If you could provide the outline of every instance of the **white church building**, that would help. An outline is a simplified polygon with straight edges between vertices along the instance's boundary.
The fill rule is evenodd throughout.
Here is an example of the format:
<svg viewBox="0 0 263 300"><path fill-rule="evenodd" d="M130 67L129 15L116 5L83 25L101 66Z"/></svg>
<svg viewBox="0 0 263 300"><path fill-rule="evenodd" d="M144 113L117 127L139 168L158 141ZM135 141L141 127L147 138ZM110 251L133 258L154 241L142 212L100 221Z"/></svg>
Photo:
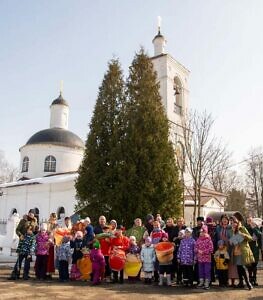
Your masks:
<svg viewBox="0 0 263 300"><path fill-rule="evenodd" d="M58 98L53 101L50 107L50 128L39 131L31 136L24 146L19 149L21 157L20 170L20 179L16 182L8 183L0 185L0 219L6 219L16 210L21 217L26 212L33 207L39 215L39 220L47 219L51 212L56 212L59 216L64 215L71 216L74 212L74 207L76 203L74 183L78 175L77 171L82 159L84 150L84 143L77 135L68 130L69 107L61 93ZM182 120L188 109L189 85L189 71L169 54L165 52L165 38L160 32L159 26L157 35L153 38L154 52L154 56L151 58L160 84L160 92L167 115L171 125L171 129L170 138L174 145L177 154L182 155L183 151L183 143Z"/></svg>
<svg viewBox="0 0 263 300"><path fill-rule="evenodd" d="M69 105L60 93L59 97L53 101L50 107L50 128L39 131L31 136L24 146L19 149L20 153L20 176L18 181L0 185L0 219L7 219L15 210L21 216L26 213L32 208L36 211L40 220L47 219L51 212L55 212L60 216L61 214L70 215L74 213L75 197L75 192L74 183L77 176L77 171L82 159L84 150L84 143L77 135L68 130Z"/></svg>

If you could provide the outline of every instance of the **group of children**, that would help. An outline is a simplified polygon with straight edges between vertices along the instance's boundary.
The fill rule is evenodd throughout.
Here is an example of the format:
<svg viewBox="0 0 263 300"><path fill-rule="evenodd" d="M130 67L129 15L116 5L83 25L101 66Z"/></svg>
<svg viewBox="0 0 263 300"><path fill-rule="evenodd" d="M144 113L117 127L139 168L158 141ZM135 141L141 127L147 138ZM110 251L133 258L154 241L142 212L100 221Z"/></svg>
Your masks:
<svg viewBox="0 0 263 300"><path fill-rule="evenodd" d="M182 281L185 286L193 287L194 281L197 281L197 288L209 289L211 281L211 262L214 256L219 284L222 287L227 286L228 282L227 270L228 270L229 257L224 240L218 240L218 249L214 250L213 241L208 233L208 229L206 225L202 225L199 237L195 240L192 236L192 229L189 227L179 232L180 241L174 249L172 255L166 257L166 260L161 260L158 256L156 249L157 245L161 242L168 242L168 235L160 226L159 221L154 221L152 233L144 235L144 241L142 245L137 245L135 236L125 237L121 228L116 228L113 232L107 224L103 228L103 233L95 236L93 228L90 224L85 228L85 234L81 231L77 231L74 236L66 235L62 239L61 244L56 247L56 262L59 272L59 280L63 282L72 279L80 279L83 271L79 263L83 258L88 257L91 265L86 267L90 269L92 283L96 285L100 283L104 280L123 283L123 269L117 271L111 270L110 261L110 256L115 252L119 250L126 254L130 253L137 256L140 261L141 261L145 284L151 284L153 279L158 282L161 287L165 281L168 286L172 285L173 266L173 261L177 259L177 264L181 270L182 274ZM40 280L44 280L46 276L46 268L49 251L50 246L54 244L54 240L47 230L47 224L43 223L40 227L39 231L35 236L30 225L26 233L20 241L17 249L18 255L18 260L14 270L19 277L23 260L25 260L24 267L23 279L27 280L29 276L30 263L33 255L36 255L35 270L36 278ZM128 277L129 282L134 282L140 279L140 270L137 275ZM198 270L198 279L195 273L196 269ZM70 262L72 265L69 273L69 266Z"/></svg>

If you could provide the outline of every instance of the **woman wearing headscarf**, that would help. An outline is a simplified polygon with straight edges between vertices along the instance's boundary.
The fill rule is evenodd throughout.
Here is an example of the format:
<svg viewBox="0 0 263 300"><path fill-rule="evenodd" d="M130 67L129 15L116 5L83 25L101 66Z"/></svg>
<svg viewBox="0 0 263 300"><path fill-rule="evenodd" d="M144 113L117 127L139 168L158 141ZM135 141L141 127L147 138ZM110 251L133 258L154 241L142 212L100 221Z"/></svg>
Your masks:
<svg viewBox="0 0 263 300"><path fill-rule="evenodd" d="M233 234L229 240L229 244L233 246L231 255L232 261L237 267L239 278L239 283L237 287L244 288L243 279L250 291L252 289L252 285L249 280L246 271L245 267L249 267L253 263L255 262L254 257L249 245L249 242L252 241L252 237L247 230L236 217L233 217L233 222L232 226Z"/></svg>

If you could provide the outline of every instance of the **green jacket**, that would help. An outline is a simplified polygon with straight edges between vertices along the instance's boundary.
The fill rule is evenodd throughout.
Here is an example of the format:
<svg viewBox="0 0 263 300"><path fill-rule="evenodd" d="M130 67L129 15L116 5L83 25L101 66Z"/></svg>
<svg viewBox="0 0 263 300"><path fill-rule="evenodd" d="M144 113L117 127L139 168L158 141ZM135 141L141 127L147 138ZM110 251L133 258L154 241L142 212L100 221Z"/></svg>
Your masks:
<svg viewBox="0 0 263 300"><path fill-rule="evenodd" d="M241 246L242 260L242 264L245 265L250 265L250 264L255 262L255 259L251 249L248 243L252 241L252 237L244 226L242 226L239 230L242 235L243 235L244 239L241 243L240 246Z"/></svg>
<svg viewBox="0 0 263 300"><path fill-rule="evenodd" d="M252 237L253 239L253 236L256 237L256 240L252 239L253 240L249 242L249 245L253 253L255 260L255 262L258 262L259 260L259 255L261 247L261 233L259 229L255 227L256 228L252 228L250 225L246 225L246 228L249 233Z"/></svg>
<svg viewBox="0 0 263 300"><path fill-rule="evenodd" d="M34 234L37 230L37 219L35 217L32 219L28 219L30 218L25 219L21 219L16 229L16 234L20 237L25 235L27 231L27 227L32 225Z"/></svg>

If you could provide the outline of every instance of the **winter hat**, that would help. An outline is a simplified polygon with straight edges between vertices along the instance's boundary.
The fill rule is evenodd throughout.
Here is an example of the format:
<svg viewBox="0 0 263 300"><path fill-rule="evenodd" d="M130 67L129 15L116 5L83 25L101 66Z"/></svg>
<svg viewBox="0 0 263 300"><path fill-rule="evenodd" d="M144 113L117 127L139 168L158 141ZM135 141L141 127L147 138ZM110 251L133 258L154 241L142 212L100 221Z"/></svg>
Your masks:
<svg viewBox="0 0 263 300"><path fill-rule="evenodd" d="M217 246L224 245L225 244L224 240L219 240L217 244L219 245Z"/></svg>
<svg viewBox="0 0 263 300"><path fill-rule="evenodd" d="M148 214L146 217L146 221L149 222L150 220L154 220L154 216L152 214Z"/></svg>
<svg viewBox="0 0 263 300"><path fill-rule="evenodd" d="M213 223L213 218L211 217L207 217L206 219L206 223Z"/></svg>
<svg viewBox="0 0 263 300"><path fill-rule="evenodd" d="M93 244L93 248L98 249L100 249L100 244L98 240L96 240Z"/></svg>
<svg viewBox="0 0 263 300"><path fill-rule="evenodd" d="M43 231L47 231L47 226L48 228L47 223L42 223L40 226L40 230Z"/></svg>
<svg viewBox="0 0 263 300"><path fill-rule="evenodd" d="M134 236L130 236L129 238L130 240L134 240L136 243L136 237Z"/></svg>
<svg viewBox="0 0 263 300"><path fill-rule="evenodd" d="M192 234L192 229L189 227L188 226L185 230L185 232L188 232Z"/></svg>
<svg viewBox="0 0 263 300"><path fill-rule="evenodd" d="M183 229L179 231L179 235L183 236L184 238L185 234L185 230Z"/></svg>
<svg viewBox="0 0 263 300"><path fill-rule="evenodd" d="M113 220L110 221L110 224L114 224L117 229L117 221L113 219Z"/></svg>
<svg viewBox="0 0 263 300"><path fill-rule="evenodd" d="M29 214L30 213L35 214L35 210L34 209L30 209L28 213Z"/></svg>
<svg viewBox="0 0 263 300"><path fill-rule="evenodd" d="M151 245L152 241L151 237L146 237L145 239L145 243L150 243Z"/></svg>
<svg viewBox="0 0 263 300"><path fill-rule="evenodd" d="M89 217L88 217L87 217L83 220L89 223L90 225L91 221Z"/></svg>
<svg viewBox="0 0 263 300"><path fill-rule="evenodd" d="M201 232L208 233L208 227L205 225L204 224L201 228Z"/></svg>

